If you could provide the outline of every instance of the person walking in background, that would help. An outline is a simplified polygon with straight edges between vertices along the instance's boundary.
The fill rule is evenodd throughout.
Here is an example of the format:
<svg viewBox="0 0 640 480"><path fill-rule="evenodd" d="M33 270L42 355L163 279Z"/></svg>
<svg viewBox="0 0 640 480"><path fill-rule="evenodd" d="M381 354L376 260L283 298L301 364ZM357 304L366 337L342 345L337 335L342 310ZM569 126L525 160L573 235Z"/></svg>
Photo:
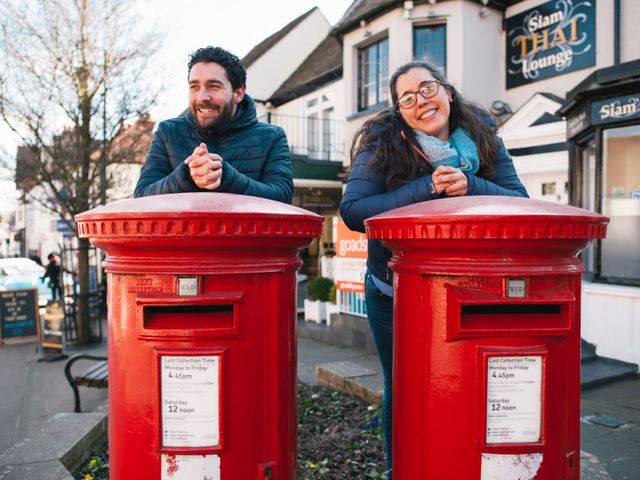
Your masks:
<svg viewBox="0 0 640 480"><path fill-rule="evenodd" d="M41 281L44 282L46 278L49 278L49 286L51 290L52 300L55 301L58 297L62 302L63 296L60 280L61 274L61 267L59 263L59 258L56 253L50 253L47 258L49 262L46 267L45 274L41 277Z"/></svg>
<svg viewBox="0 0 640 480"><path fill-rule="evenodd" d="M209 47L196 50L191 56L188 65L189 111L185 115L161 122L154 136L134 192L134 197L183 192L214 191L249 195L292 203L293 176L289 149L284 131L280 126L258 122L254 102L246 92L246 70L238 57L218 47Z"/></svg>
<svg viewBox="0 0 640 480"><path fill-rule="evenodd" d="M392 106L366 122L355 135L351 150L351 162L345 191L340 206L340 213L346 225L352 230L365 232L363 220L386 211L415 203L447 197L470 195L499 195L527 197L527 192L518 178L511 158L496 132L496 123L489 114L467 102L436 68L424 62L411 62L400 67L391 77L389 83ZM393 276L388 264L392 254L377 240L369 240L367 266L365 277L365 296L368 318L383 369L384 387L382 418L385 442L387 476L392 479L392 387L393 335Z"/></svg>

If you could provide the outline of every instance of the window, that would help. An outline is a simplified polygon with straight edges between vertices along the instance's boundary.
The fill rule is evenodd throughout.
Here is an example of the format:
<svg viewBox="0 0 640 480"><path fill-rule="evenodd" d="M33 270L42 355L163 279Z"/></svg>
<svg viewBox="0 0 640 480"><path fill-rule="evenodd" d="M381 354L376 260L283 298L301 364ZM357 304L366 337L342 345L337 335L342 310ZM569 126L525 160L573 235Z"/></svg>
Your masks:
<svg viewBox="0 0 640 480"><path fill-rule="evenodd" d="M307 116L307 147L309 156L315 156L319 149L319 121L317 112Z"/></svg>
<svg viewBox="0 0 640 480"><path fill-rule="evenodd" d="M595 142L591 141L581 149L580 160L582 167L582 186L581 207L591 211L596 211L596 184L595 180L596 170L596 153ZM588 249L584 250L581 256L584 263L586 271L594 273L595 261L595 243L592 243Z"/></svg>
<svg viewBox="0 0 640 480"><path fill-rule="evenodd" d="M424 61L440 69L443 74L446 74L446 25L431 25L427 26L415 27L413 33L413 42L414 60Z"/></svg>
<svg viewBox="0 0 640 480"><path fill-rule="evenodd" d="M386 102L388 98L388 39L385 38L358 51L358 111L361 111L379 103Z"/></svg>
<svg viewBox="0 0 640 480"><path fill-rule="evenodd" d="M332 160L331 155L334 151L335 135L334 108L329 108L322 111L322 153L327 160Z"/></svg>
<svg viewBox="0 0 640 480"><path fill-rule="evenodd" d="M603 172L602 213L610 217L610 221L607 231L607 238L602 241L601 262L601 276L605 277L640 281L640 248L638 248L638 238L640 234L640 201L637 197L640 191L640 125L606 130L603 135Z"/></svg>
<svg viewBox="0 0 640 480"><path fill-rule="evenodd" d="M599 248L590 247L583 255L586 269L596 277L618 283L640 284L640 248L638 248L638 238L640 234L640 159L640 125L605 130L602 135L602 168L601 179L597 175L595 149L592 144L582 151L582 207L596 212L599 206L602 214L610 217L606 238L601 240Z"/></svg>
<svg viewBox="0 0 640 480"><path fill-rule="evenodd" d="M543 196L548 195L555 195L556 193L556 183L554 182L545 182L547 183L542 183L542 194Z"/></svg>

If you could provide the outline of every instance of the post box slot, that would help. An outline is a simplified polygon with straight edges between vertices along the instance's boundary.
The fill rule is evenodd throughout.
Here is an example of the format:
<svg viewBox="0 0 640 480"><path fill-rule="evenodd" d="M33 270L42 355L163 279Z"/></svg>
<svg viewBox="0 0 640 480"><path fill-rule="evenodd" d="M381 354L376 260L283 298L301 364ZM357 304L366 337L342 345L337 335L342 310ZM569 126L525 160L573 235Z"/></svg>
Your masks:
<svg viewBox="0 0 640 480"><path fill-rule="evenodd" d="M568 306L559 304L472 304L461 306L461 331L499 330L520 330L525 331L534 329L538 330L568 327L568 317L565 310Z"/></svg>
<svg viewBox="0 0 640 480"><path fill-rule="evenodd" d="M144 329L172 329L195 330L228 330L234 328L234 305L224 304L217 304L215 305L183 305L155 306L147 305L143 307Z"/></svg>

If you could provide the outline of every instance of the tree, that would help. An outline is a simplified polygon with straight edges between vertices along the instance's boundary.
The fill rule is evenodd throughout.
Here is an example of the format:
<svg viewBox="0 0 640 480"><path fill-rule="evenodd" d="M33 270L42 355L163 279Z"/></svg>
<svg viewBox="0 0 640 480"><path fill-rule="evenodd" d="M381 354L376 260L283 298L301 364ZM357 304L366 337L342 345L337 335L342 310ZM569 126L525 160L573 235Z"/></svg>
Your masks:
<svg viewBox="0 0 640 480"><path fill-rule="evenodd" d="M142 33L141 22L135 15L135 3L131 0L25 0L19 2L0 0L0 117L32 152L30 170L37 186L44 190L45 195L33 195L33 200L43 202L75 231L74 215L104 204L111 180L109 165L128 158L120 145L117 156L113 151L113 143L125 121L149 110L160 90L151 87L159 76L154 76L152 58L160 46L160 37L155 33ZM77 273L80 288L77 309L78 343L90 341L90 327L88 319L89 265L88 257L89 243L87 239L78 239Z"/></svg>

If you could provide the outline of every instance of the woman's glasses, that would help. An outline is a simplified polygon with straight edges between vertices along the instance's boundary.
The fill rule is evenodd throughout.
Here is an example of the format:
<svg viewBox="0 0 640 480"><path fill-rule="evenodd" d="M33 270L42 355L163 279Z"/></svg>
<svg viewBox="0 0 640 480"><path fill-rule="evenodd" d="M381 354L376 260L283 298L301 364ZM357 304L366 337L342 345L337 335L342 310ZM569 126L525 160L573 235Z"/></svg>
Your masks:
<svg viewBox="0 0 640 480"><path fill-rule="evenodd" d="M412 108L416 104L417 100L417 95L419 94L425 99L433 97L437 94L439 90L440 82L434 80L430 81L422 86L415 92L408 92L401 96L397 101L397 106L404 109Z"/></svg>

